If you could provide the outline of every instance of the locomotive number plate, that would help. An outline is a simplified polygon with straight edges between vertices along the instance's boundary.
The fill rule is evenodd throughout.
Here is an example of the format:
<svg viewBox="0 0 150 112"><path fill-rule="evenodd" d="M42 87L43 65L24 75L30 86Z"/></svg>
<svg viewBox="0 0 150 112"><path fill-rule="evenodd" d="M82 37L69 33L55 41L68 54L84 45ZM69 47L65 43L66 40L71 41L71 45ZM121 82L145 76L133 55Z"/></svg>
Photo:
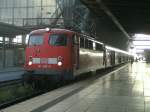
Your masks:
<svg viewBox="0 0 150 112"><path fill-rule="evenodd" d="M41 58L41 64L47 64L47 58Z"/></svg>
<svg viewBox="0 0 150 112"><path fill-rule="evenodd" d="M57 64L57 58L48 58L48 64Z"/></svg>

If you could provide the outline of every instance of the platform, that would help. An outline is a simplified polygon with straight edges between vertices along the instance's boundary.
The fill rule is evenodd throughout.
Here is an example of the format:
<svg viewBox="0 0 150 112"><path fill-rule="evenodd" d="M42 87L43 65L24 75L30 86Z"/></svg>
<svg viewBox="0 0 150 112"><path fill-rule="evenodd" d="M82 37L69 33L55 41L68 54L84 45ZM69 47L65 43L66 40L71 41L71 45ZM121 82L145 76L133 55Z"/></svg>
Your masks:
<svg viewBox="0 0 150 112"><path fill-rule="evenodd" d="M60 88L53 91L45 94L26 101L7 108L0 111L1 112L150 112L150 65L149 65L145 63L139 63L134 63L133 65L129 64L122 67L117 70L103 76L97 78L93 77L84 81L78 82L77 83Z"/></svg>

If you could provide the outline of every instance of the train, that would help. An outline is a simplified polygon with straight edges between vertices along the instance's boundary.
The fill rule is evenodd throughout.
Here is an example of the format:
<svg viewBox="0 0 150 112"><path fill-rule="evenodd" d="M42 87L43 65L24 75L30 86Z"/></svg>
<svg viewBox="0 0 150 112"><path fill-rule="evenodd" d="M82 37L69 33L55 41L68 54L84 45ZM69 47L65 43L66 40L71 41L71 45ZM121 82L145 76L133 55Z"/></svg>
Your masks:
<svg viewBox="0 0 150 112"><path fill-rule="evenodd" d="M27 45L25 53L25 61L24 68L26 72L25 79L28 80L33 83L33 82L38 81L44 80L45 81L65 81L72 80L76 77L82 74L102 69L106 69L106 68L115 66L120 64L129 62L132 56L131 54L125 51L106 45L105 44L101 42L96 40L90 36L70 30L66 29L56 28L47 28L43 29L40 29L32 31L29 35L28 45Z"/></svg>

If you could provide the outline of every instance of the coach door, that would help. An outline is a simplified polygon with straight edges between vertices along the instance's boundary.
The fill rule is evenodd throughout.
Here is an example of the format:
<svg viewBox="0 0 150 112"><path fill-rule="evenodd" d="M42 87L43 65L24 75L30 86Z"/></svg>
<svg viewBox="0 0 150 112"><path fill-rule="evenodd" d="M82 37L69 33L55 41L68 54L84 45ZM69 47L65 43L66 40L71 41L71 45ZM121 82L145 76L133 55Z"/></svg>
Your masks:
<svg viewBox="0 0 150 112"><path fill-rule="evenodd" d="M79 37L75 34L73 37L73 50L74 64L74 68L77 69L79 68Z"/></svg>

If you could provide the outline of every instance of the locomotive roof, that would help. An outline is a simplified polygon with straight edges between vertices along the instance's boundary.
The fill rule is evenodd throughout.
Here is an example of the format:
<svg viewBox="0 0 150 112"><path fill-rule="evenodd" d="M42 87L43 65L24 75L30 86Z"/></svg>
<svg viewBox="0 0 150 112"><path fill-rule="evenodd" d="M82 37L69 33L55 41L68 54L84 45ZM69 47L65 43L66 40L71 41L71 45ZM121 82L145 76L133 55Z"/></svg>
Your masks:
<svg viewBox="0 0 150 112"><path fill-rule="evenodd" d="M68 32L72 33L73 31L65 29L55 28L49 29L51 28L47 28L43 29L38 29L31 32L30 35L33 34L42 34L48 32L57 32L61 33L65 32L70 33Z"/></svg>

